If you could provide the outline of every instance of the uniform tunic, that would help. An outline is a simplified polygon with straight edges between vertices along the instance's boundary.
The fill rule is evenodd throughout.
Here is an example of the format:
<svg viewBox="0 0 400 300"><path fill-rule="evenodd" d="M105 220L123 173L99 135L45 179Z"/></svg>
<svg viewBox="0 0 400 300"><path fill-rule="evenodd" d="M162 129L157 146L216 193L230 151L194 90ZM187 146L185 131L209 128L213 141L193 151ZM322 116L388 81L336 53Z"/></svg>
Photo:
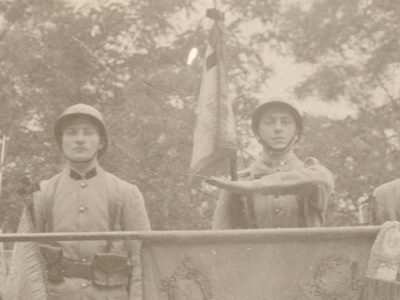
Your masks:
<svg viewBox="0 0 400 300"><path fill-rule="evenodd" d="M376 188L373 193L372 206L371 210L372 212L372 223L378 225L382 224L386 221L400 221L400 179L397 179L390 182L384 184Z"/></svg>
<svg viewBox="0 0 400 300"><path fill-rule="evenodd" d="M98 166L94 170L90 171L83 178L76 172L68 168L59 174L41 184L41 190L34 195L35 211L35 222L39 232L77 232L110 231L111 227L109 213L109 197L117 197L121 207L118 211L116 230L150 230L150 227L142 195L137 187L126 182L106 172ZM112 287L103 287L94 285L90 279L64 277L63 283L49 283L50 300L55 299L81 300L122 299L141 300L141 268L139 255L140 247L140 241L116 241L112 243L112 252L118 254L125 254L129 257L133 270L130 286L130 296L128 296L127 287L122 286ZM54 243L63 249L63 259L85 263L92 263L95 254L109 251L107 241L60 241ZM110 196L111 188L118 193L114 196Z"/></svg>
<svg viewBox="0 0 400 300"><path fill-rule="evenodd" d="M246 196L227 191L222 191L218 200L213 220L213 229L251 228L266 228L307 227L322 226L328 199L333 189L333 177L329 170L319 164L315 158L308 158L305 163L292 153L285 158L276 162L265 154L243 173L240 180L249 180L261 178L268 176L276 182L275 192L267 194L255 193ZM290 189L290 184L293 180L291 172L295 170L294 180L302 180L307 183L300 187L294 185Z"/></svg>

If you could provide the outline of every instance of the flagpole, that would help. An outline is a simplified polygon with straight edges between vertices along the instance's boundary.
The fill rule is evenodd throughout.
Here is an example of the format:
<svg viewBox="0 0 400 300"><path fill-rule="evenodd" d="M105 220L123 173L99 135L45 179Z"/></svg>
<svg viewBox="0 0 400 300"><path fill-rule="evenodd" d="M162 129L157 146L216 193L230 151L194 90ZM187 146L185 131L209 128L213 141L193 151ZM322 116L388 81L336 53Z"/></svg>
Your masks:
<svg viewBox="0 0 400 300"><path fill-rule="evenodd" d="M239 194L235 193L232 196L230 205L229 210L229 214L231 218L231 225L235 224L233 228L244 228L245 220L243 212L244 207ZM229 165L231 181L238 181L237 162L237 151L233 151L229 160ZM216 12L216 16L220 15L220 14L217 8L217 0L214 0L214 9ZM217 71L220 72L220 69Z"/></svg>
<svg viewBox="0 0 400 300"><path fill-rule="evenodd" d="M6 135L3 135L2 141L2 145L0 161L0 196L1 198L2 188L2 181L4 165L5 158L6 146Z"/></svg>
<svg viewBox="0 0 400 300"><path fill-rule="evenodd" d="M3 133L1 150L0 163L0 198L2 194L2 185L5 161L7 148L8 148L7 143L7 135ZM14 120L11 124L11 126L8 137L8 142L10 142L11 141L13 136L14 130L15 121Z"/></svg>
<svg viewBox="0 0 400 300"><path fill-rule="evenodd" d="M237 155L236 150L232 155L230 161L230 176L232 181L236 181L238 180L237 167Z"/></svg>

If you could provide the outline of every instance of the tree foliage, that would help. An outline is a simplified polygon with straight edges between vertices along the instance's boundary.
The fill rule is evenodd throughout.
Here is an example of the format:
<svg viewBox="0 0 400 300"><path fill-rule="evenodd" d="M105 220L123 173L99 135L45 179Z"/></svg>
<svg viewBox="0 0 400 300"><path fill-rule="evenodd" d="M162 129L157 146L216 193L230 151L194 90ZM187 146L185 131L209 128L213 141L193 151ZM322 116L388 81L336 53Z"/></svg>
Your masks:
<svg viewBox="0 0 400 300"><path fill-rule="evenodd" d="M106 169L139 186L144 195L154 229L196 229L209 228L216 198L216 190L206 188L192 189L186 184L191 151L194 115L203 59L197 58L190 67L184 63L191 47L198 47L203 55L208 29L202 2L169 0L84 2L80 5L65 1L12 1L2 0L0 4L2 15L0 22L0 131L10 137L0 207L0 221L7 221L14 227L20 208L14 192L19 178L27 173L36 181L47 178L62 168L63 162L52 135L52 127L59 113L69 105L80 102L93 105L103 111L109 127L110 147L102 162ZM245 166L251 158L251 134L249 128L249 116L262 96L262 87L276 71L263 58L267 48L283 56L311 66L313 71L293 90L299 99L312 97L332 102L344 100L359 108L358 115L341 120L309 117L305 140L299 147L299 154L316 156L333 171L337 178L337 193L333 196L329 225L355 224L356 200L376 185L396 177L398 149L397 135L399 94L396 85L400 49L398 41L400 7L396 1L326 0L315 1L307 8L300 2L254 0L250 1L226 0L218 3L226 14L226 41L228 76L243 149L240 154ZM378 98L380 106L375 105Z"/></svg>

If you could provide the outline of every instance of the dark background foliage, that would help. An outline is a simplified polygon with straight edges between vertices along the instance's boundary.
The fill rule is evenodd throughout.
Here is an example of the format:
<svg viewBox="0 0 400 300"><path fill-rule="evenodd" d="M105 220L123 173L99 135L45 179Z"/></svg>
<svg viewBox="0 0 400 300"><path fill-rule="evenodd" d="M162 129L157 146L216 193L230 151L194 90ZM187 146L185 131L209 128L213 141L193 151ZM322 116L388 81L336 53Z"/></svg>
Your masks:
<svg viewBox="0 0 400 300"><path fill-rule="evenodd" d="M15 228L20 208L15 192L19 178L27 173L35 182L47 178L62 168L63 160L52 137L52 125L62 110L69 105L81 102L95 106L103 112L108 123L110 138L110 149L101 161L106 169L139 186L144 195L151 220L154 229L209 229L217 194L215 190L204 187L192 189L186 184L191 152L196 100L200 82L202 60L198 57L191 66L184 64L191 47L198 47L203 56L208 27L204 18L204 7L195 1L172 0L130 1L109 1L102 4L74 4L68 1L26 0L0 1L2 15L0 25L0 132L9 136L0 203L0 222L7 222L11 231ZM239 152L241 164L247 165L254 154L250 142L249 119L251 112L265 96L261 87L276 71L262 56L266 47L300 64L306 64L314 70L295 87L294 95L300 102L310 96L334 104L344 99L358 109L356 115L340 119L308 115L305 136L297 150L301 157L313 155L334 172L336 179L336 192L331 201L328 225L356 225L357 200L379 184L398 177L399 161L398 129L399 99L398 73L400 57L400 5L397 1L325 0L315 1L306 7L300 2L254 0L250 1L227 0L218 2L227 15L226 43L228 76L237 120L237 126L243 150Z"/></svg>

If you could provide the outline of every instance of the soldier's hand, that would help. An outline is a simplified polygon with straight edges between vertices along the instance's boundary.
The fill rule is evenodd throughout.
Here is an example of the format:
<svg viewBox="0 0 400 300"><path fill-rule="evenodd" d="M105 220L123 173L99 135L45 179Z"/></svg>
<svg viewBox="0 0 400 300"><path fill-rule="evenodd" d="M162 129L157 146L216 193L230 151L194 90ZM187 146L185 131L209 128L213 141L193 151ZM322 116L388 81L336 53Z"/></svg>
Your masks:
<svg viewBox="0 0 400 300"><path fill-rule="evenodd" d="M256 187L255 188L254 183L257 182L253 180L249 181L233 181L225 179L221 179L213 177L209 177L204 181L209 184L228 191L240 193L249 193L253 192Z"/></svg>

